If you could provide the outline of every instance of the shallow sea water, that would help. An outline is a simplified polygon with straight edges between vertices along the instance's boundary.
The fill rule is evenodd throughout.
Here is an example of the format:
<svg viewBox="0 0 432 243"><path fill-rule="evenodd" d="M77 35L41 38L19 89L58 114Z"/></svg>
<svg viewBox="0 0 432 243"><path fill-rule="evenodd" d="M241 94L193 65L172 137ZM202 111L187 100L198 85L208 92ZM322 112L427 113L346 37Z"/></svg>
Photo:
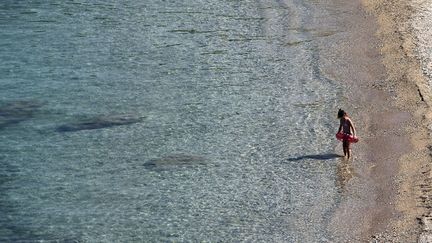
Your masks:
<svg viewBox="0 0 432 243"><path fill-rule="evenodd" d="M40 1L6 1L0 2L0 100L0 241L125 242L206 241L323 242L331 240L325 226L339 198L334 134L337 124L334 115L338 101L339 85L321 75L318 42L336 33L334 28L316 29L308 21L316 16L330 13L324 2L304 1L231 1L227 0L169 1L66 1L59 3Z"/></svg>

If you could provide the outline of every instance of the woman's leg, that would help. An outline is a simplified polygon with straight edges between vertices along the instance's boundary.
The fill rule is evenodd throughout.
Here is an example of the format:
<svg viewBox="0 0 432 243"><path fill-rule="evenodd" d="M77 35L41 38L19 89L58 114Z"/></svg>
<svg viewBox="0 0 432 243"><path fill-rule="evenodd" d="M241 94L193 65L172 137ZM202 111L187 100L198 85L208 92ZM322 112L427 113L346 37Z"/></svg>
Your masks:
<svg viewBox="0 0 432 243"><path fill-rule="evenodd" d="M350 142L348 141L346 141L346 148L348 160L351 156L350 145Z"/></svg>
<svg viewBox="0 0 432 243"><path fill-rule="evenodd" d="M344 156L347 156L347 153L349 157L349 152L348 147L349 143L348 140L343 140L343 146Z"/></svg>

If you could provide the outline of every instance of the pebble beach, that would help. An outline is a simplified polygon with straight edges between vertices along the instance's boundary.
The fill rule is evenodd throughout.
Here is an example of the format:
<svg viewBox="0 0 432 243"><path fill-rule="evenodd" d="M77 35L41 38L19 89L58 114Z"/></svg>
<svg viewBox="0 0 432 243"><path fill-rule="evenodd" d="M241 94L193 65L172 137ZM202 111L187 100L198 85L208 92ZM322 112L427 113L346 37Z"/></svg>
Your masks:
<svg viewBox="0 0 432 243"><path fill-rule="evenodd" d="M381 197L377 197L378 207L382 208L371 227L366 241L373 242L432 242L430 217L431 201L431 163L430 150L431 114L430 110L431 98L431 56L432 30L430 26L432 19L432 5L426 1L401 1L395 0L369 1L365 0L361 2L368 13L374 16L378 27L374 32L379 41L378 48L386 74L382 81L373 81L369 86L372 92L379 91L385 101L382 106L374 101L372 106L363 112L372 113L368 120L369 128L372 132L370 144L374 147L367 150L375 154L384 154L390 150L390 154L399 154L392 158L382 156L379 164L371 166L376 182L382 185Z"/></svg>

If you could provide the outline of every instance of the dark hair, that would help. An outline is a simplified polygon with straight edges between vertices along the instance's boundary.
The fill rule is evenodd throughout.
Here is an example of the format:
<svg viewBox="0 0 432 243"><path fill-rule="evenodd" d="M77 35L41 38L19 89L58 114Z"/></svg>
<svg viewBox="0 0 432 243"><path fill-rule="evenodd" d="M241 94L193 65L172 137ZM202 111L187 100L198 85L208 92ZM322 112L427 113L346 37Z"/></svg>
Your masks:
<svg viewBox="0 0 432 243"><path fill-rule="evenodd" d="M339 109L338 113L337 118L342 118L345 114L346 116L346 112L344 110L340 109Z"/></svg>

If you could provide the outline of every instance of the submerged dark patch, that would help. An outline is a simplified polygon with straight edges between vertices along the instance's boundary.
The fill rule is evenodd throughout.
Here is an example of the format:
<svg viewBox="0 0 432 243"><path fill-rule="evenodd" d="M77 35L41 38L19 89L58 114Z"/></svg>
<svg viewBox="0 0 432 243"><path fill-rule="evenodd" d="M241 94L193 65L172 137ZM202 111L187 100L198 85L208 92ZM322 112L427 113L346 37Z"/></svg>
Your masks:
<svg viewBox="0 0 432 243"><path fill-rule="evenodd" d="M16 102L11 102L4 104L0 106L0 129L4 128L10 125L16 124L23 121L27 120L33 117L35 112L43 105L39 102L29 101L14 101Z"/></svg>
<svg viewBox="0 0 432 243"><path fill-rule="evenodd" d="M140 122L143 119L140 117L134 117L125 115L123 116L116 115L114 116L100 116L83 120L75 123L62 125L57 128L57 132L72 132L84 130L89 130L106 128L116 126L127 125Z"/></svg>
<svg viewBox="0 0 432 243"><path fill-rule="evenodd" d="M172 168L198 165L202 165L205 164L206 160L204 157L195 155L179 154L172 154L174 155L169 155L165 157L152 159L144 163L144 167L148 168L149 169L165 169Z"/></svg>

